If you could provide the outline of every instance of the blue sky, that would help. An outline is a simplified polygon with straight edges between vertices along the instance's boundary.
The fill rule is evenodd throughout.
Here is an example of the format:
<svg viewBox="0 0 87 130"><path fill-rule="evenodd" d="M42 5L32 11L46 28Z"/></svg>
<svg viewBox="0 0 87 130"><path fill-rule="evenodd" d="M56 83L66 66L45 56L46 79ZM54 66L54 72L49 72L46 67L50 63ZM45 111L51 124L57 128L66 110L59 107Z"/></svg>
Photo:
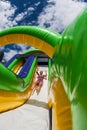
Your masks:
<svg viewBox="0 0 87 130"><path fill-rule="evenodd" d="M34 25L43 27L51 29L57 32L62 32L66 27L67 26L72 22L82 9L86 7L87 5L87 0L0 0L0 31L7 28L14 26L27 25ZM7 59L11 58L10 57L9 55L22 52L28 48L29 47L19 44L21 45L17 45L19 46L13 44L12 46L10 45L6 46L2 48L1 48L5 53L6 60Z"/></svg>

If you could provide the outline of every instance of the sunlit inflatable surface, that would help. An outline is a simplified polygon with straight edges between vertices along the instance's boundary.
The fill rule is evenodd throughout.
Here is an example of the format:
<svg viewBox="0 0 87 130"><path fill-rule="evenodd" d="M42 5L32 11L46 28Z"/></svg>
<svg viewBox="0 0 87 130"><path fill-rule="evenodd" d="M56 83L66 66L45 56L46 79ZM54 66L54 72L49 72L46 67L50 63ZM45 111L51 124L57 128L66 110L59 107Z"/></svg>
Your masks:
<svg viewBox="0 0 87 130"><path fill-rule="evenodd" d="M31 128L30 127L32 119L36 124L39 119L41 119L40 121L37 129L40 129L43 124L41 121L44 120L44 126L41 130L51 129L51 124L52 126L52 130L87 130L87 81L86 83L87 77L87 21L87 8L85 8L79 15L64 31L61 35L55 32L44 29L39 27L27 26L13 27L4 31L0 32L0 44L1 46L15 42L16 43L20 43L27 44L39 49L33 50L32 55L30 51L24 53L28 54L25 59L17 55L12 59L14 60L8 61L7 65L0 64L0 108L1 116L0 114L1 121L0 128L3 129L3 119L5 119L6 115L10 118L8 121L8 125L13 120L10 116L14 118L16 110L19 117L17 119L21 121L16 123L18 128L14 128L20 130L24 129L28 127L32 130L36 129L34 123ZM48 62L46 68L48 72L48 80L44 82L43 88L41 94L42 97L33 95L32 97L31 94L32 92L31 87L35 80L35 72L38 65L38 57L33 53L37 52L46 54L48 57ZM50 121L48 117L49 116L49 112L52 107L52 116ZM42 102L43 95L49 99ZM27 121L29 120L28 124L26 124L25 117L27 114ZM37 107L38 109L33 110L33 107ZM28 118L29 114L33 118ZM22 128L20 124L25 124ZM6 127L8 129L12 129L12 124L10 128ZM37 112L39 117L35 116ZM42 117L38 114L42 113ZM40 106L41 105L45 108L41 108ZM23 120L20 119L23 116ZM46 91L47 88L48 94ZM36 102L38 102L38 106ZM7 110L11 110L7 112ZM52 121L52 123L48 123Z"/></svg>

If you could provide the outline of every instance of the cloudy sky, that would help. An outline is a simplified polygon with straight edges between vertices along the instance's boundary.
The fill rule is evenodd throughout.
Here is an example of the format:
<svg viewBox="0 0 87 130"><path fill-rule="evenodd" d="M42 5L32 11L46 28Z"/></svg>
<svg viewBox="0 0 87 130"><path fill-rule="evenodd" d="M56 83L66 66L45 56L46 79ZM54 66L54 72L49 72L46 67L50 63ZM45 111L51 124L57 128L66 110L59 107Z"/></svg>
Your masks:
<svg viewBox="0 0 87 130"><path fill-rule="evenodd" d="M67 25L73 21L80 11L87 6L87 0L0 0L0 31L13 26L28 25L34 25L43 27L52 29L53 30L60 33L61 32L64 30ZM20 53L29 48L30 47L23 45L19 44L17 45L13 44L11 45L10 45L0 48L2 50L5 52L5 59L9 59L11 55L11 54Z"/></svg>

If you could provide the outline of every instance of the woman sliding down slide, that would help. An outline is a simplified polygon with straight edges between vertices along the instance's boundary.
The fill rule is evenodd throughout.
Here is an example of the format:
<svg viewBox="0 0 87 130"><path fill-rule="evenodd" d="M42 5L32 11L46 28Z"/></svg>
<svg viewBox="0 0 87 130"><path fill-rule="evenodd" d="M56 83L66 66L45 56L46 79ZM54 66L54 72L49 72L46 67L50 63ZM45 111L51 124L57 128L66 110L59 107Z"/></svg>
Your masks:
<svg viewBox="0 0 87 130"><path fill-rule="evenodd" d="M39 71L36 71L37 77L37 79L32 87L32 91L33 89L32 94L33 95L36 89L37 96L38 95L43 85L43 80L47 78L47 72L45 70L45 75L43 75L43 71L37 72Z"/></svg>

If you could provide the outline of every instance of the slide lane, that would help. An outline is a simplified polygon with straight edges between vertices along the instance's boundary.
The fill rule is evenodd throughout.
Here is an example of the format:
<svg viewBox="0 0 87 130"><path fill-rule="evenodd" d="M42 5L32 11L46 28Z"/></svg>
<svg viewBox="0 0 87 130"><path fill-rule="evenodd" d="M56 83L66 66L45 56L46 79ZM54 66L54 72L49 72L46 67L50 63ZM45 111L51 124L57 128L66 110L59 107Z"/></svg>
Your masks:
<svg viewBox="0 0 87 130"><path fill-rule="evenodd" d="M31 96L30 100L35 100L33 99L40 101L47 103L48 103L48 80L45 80L44 78L43 87L42 86L41 90L38 96L36 92ZM46 70L48 74L48 67L38 67L38 71L43 71L44 75L45 73ZM37 74L35 79L36 81L37 78ZM47 78L48 78L48 77L47 76Z"/></svg>
<svg viewBox="0 0 87 130"><path fill-rule="evenodd" d="M30 89L33 83L34 79L29 76L32 76L34 77L35 69L32 69L31 72L34 74L32 75L28 76L32 79L28 79L32 81L28 84L30 85L27 85L28 88L23 92L14 92L12 91L13 92L10 91L0 90L0 113L13 109L22 105L26 102L27 98L28 100L31 94L31 89ZM13 71L15 74L16 72L18 76L19 71L18 73L18 67L20 71L22 66L21 65L22 62L19 62L15 67ZM35 66L33 67L35 68Z"/></svg>
<svg viewBox="0 0 87 130"><path fill-rule="evenodd" d="M14 130L40 130L38 129L43 130L50 130L49 125L49 110L47 105L48 101L48 80L44 80L44 83L42 88L38 96L36 93L36 91L25 104L13 110L11 110L7 112L0 114L0 129L7 130L11 129ZM48 71L48 68L46 67L39 67L39 70Z"/></svg>

